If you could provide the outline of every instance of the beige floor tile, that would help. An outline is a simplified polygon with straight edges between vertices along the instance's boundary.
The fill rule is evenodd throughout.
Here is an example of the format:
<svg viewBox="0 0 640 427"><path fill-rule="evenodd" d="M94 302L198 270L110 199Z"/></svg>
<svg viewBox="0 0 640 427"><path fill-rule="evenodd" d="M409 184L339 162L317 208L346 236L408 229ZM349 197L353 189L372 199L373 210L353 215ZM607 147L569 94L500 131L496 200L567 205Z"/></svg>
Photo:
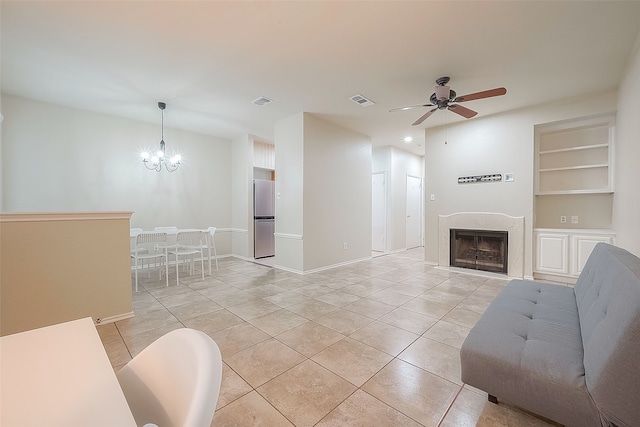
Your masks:
<svg viewBox="0 0 640 427"><path fill-rule="evenodd" d="M398 358L439 376L455 384L462 385L461 377L460 351L458 349L427 338L421 337L412 344L403 352L398 357Z"/></svg>
<svg viewBox="0 0 640 427"><path fill-rule="evenodd" d="M287 291L287 290L278 286L274 284L265 284L267 285L258 286L252 289L247 290L245 291L257 297L262 298L266 297Z"/></svg>
<svg viewBox="0 0 640 427"><path fill-rule="evenodd" d="M312 299L293 305L287 307L287 310L291 311L304 317L310 320L317 318L334 311L338 309L336 306Z"/></svg>
<svg viewBox="0 0 640 427"><path fill-rule="evenodd" d="M496 405L491 403L484 397L464 388L460 392L440 426L445 427L506 427L510 426L527 427L540 427L553 425L543 420L506 405L502 404Z"/></svg>
<svg viewBox="0 0 640 427"><path fill-rule="evenodd" d="M392 356L396 356L404 350L420 336L413 333L396 327L379 321L375 321L352 333L350 337L354 339L377 349Z"/></svg>
<svg viewBox="0 0 640 427"><path fill-rule="evenodd" d="M285 278L278 279L273 283L281 288L288 290L292 290L297 289L304 286L306 286L310 283L296 278L290 277L283 277Z"/></svg>
<svg viewBox="0 0 640 427"><path fill-rule="evenodd" d="M183 327L182 323L173 323L170 325L162 326L158 328L149 330L133 335L123 335L124 342L132 357L134 357L141 351L157 339L169 332Z"/></svg>
<svg viewBox="0 0 640 427"><path fill-rule="evenodd" d="M238 305L243 304L254 301L259 301L261 299L244 291L240 290L232 293L227 293L211 298L215 302L225 308L227 308Z"/></svg>
<svg viewBox="0 0 640 427"><path fill-rule="evenodd" d="M354 312L343 309L339 309L314 320L315 322L332 329L341 334L348 335L373 321L373 319L360 315Z"/></svg>
<svg viewBox="0 0 640 427"><path fill-rule="evenodd" d="M252 325L245 322L234 326L209 334L218 346L222 355L224 360L228 357L251 346L270 338L270 336Z"/></svg>
<svg viewBox="0 0 640 427"><path fill-rule="evenodd" d="M179 294L175 295L171 295L157 298L158 302L167 308L171 308L180 305L197 302L209 301L207 298L197 291L190 290L187 292L183 292Z"/></svg>
<svg viewBox="0 0 640 427"><path fill-rule="evenodd" d="M419 427L420 425L405 415L379 400L373 397L365 392L358 390L318 423L315 427L345 427L343 426L355 427L388 426L399 427Z"/></svg>
<svg viewBox="0 0 640 427"><path fill-rule="evenodd" d="M363 298L355 302L344 307L343 308L345 309L373 319L377 319L381 317L395 309L395 307L391 305L385 304L381 302L372 300L367 298Z"/></svg>
<svg viewBox="0 0 640 427"><path fill-rule="evenodd" d="M188 287L184 285L176 285L175 278L171 279L170 276L168 288L164 282L163 282L161 286L155 287L150 287L147 285L145 285L145 289L156 298L160 298L168 296L176 296L183 293L195 292Z"/></svg>
<svg viewBox="0 0 640 427"><path fill-rule="evenodd" d="M482 314L487 308L493 299L493 298L487 296L483 296L471 294L470 296L465 299L456 306L459 308L466 309L472 311Z"/></svg>
<svg viewBox="0 0 640 427"><path fill-rule="evenodd" d="M442 319L455 324L468 328L472 328L477 322L480 318L481 314L476 312L456 307L445 315Z"/></svg>
<svg viewBox="0 0 640 427"><path fill-rule="evenodd" d="M481 285L477 282L460 282L453 284L448 280L436 286L432 290L436 291L445 292L450 294L454 294L466 297L476 290Z"/></svg>
<svg viewBox="0 0 640 427"><path fill-rule="evenodd" d="M396 285L398 283L392 281L384 280L376 278L371 278L369 279L363 280L342 288L343 291L360 297L365 297L372 294L389 288Z"/></svg>
<svg viewBox="0 0 640 427"><path fill-rule="evenodd" d="M344 338L311 358L316 362L355 385L359 387L369 379L390 361L392 360L392 356L358 341L348 338Z"/></svg>
<svg viewBox="0 0 640 427"><path fill-rule="evenodd" d="M306 285L295 289L295 291L302 294L312 298L317 297L323 295L327 293L333 292L333 289L319 284L308 284Z"/></svg>
<svg viewBox="0 0 640 427"><path fill-rule="evenodd" d="M378 319L379 321L405 330L420 335L426 331L438 321L438 319L401 308L398 308Z"/></svg>
<svg viewBox="0 0 640 427"><path fill-rule="evenodd" d="M109 323L96 326L96 329L103 344L116 341L121 341L122 339L118 330L115 323Z"/></svg>
<svg viewBox="0 0 640 427"><path fill-rule="evenodd" d="M238 289L232 286L227 284L223 284L223 286L218 286L197 290L200 294L210 299L215 300L215 298L219 297L226 294L232 293L238 291Z"/></svg>
<svg viewBox="0 0 640 427"><path fill-rule="evenodd" d="M357 389L352 384L314 362L309 359L289 370L258 388L258 392L281 413L295 425L299 427L313 426L335 408Z"/></svg>
<svg viewBox="0 0 640 427"><path fill-rule="evenodd" d="M306 357L274 339L271 339L257 344L230 356L225 359L226 363L248 383L255 388L261 385L296 365L306 360Z"/></svg>
<svg viewBox="0 0 640 427"><path fill-rule="evenodd" d="M227 310L223 309L218 311L213 312L187 319L182 321L185 326L194 329L200 330L210 335L218 331L243 323L243 320Z"/></svg>
<svg viewBox="0 0 640 427"><path fill-rule="evenodd" d="M223 361L222 372L222 380L216 410L217 410L229 404L253 390L253 388L245 381L225 363Z"/></svg>
<svg viewBox="0 0 640 427"><path fill-rule="evenodd" d="M395 359L371 379L361 387L366 392L423 425L428 426L436 426L454 399L460 387L435 375L400 360Z"/></svg>
<svg viewBox="0 0 640 427"><path fill-rule="evenodd" d="M434 302L452 306L452 307L456 305L466 298L466 295L460 295L453 293L445 292L438 290L437 291L437 287L423 293L418 297Z"/></svg>
<svg viewBox="0 0 640 427"><path fill-rule="evenodd" d="M202 315L222 310L223 308L216 303L206 298L202 301L188 303L171 307L169 310L179 321L181 321Z"/></svg>
<svg viewBox="0 0 640 427"><path fill-rule="evenodd" d="M338 307L342 307L351 303L358 301L360 297L349 293L338 291L333 291L314 297L315 300L318 300Z"/></svg>
<svg viewBox="0 0 640 427"><path fill-rule="evenodd" d="M312 298L292 290L277 294L267 297L263 298L264 300L272 303L284 308L307 301L310 301Z"/></svg>
<svg viewBox="0 0 640 427"><path fill-rule="evenodd" d="M138 316L146 314L153 311L162 310L167 309L151 295L147 293L150 299L142 300L138 300L134 299L132 303L132 309L135 315Z"/></svg>
<svg viewBox="0 0 640 427"><path fill-rule="evenodd" d="M241 304L232 306L226 309L242 319L247 320L262 316L281 309L282 308L270 302L260 299L254 300Z"/></svg>
<svg viewBox="0 0 640 427"><path fill-rule="evenodd" d="M425 289L421 287L408 285L408 284L401 283L387 289L387 290L406 295L413 297L415 297L425 292Z"/></svg>
<svg viewBox="0 0 640 427"><path fill-rule="evenodd" d="M404 294L396 292L391 291L387 289L375 293L368 296L367 298L397 307L413 299L414 297Z"/></svg>
<svg viewBox="0 0 640 427"><path fill-rule="evenodd" d="M219 410L214 415L211 427L279 427L294 426L288 420L255 391L254 390Z"/></svg>
<svg viewBox="0 0 640 427"><path fill-rule="evenodd" d="M103 342L104 347L111 364L113 368L114 367L123 365L127 363L131 360L131 356L123 340L119 339L115 341Z"/></svg>
<svg viewBox="0 0 640 427"><path fill-rule="evenodd" d="M306 356L311 357L321 351L340 340L345 336L333 330L314 322L307 322L286 332L277 336L277 339L293 349Z"/></svg>
<svg viewBox="0 0 640 427"><path fill-rule="evenodd" d="M460 349L470 330L471 329L459 325L442 320L440 320L426 332L422 335L425 337L456 348Z"/></svg>
<svg viewBox="0 0 640 427"><path fill-rule="evenodd" d="M251 319L248 322L270 335L275 336L280 334L293 328L309 321L309 320L292 312L285 309L280 309L265 315Z"/></svg>
<svg viewBox="0 0 640 427"><path fill-rule="evenodd" d="M154 329L171 326L181 327L182 326L178 320L167 310L160 310L150 312L127 319L116 322L116 325L123 338L134 336Z"/></svg>
<svg viewBox="0 0 640 427"><path fill-rule="evenodd" d="M419 296L401 306L401 308L439 319L448 313L451 309L455 307L455 304L436 302L425 299Z"/></svg>

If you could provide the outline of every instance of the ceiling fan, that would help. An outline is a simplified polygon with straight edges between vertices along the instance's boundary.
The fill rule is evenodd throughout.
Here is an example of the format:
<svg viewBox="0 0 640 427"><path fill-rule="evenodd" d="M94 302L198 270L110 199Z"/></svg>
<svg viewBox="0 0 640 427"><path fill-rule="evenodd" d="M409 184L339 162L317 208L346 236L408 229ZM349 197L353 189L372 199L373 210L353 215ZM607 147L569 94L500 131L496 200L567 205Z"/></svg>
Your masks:
<svg viewBox="0 0 640 427"><path fill-rule="evenodd" d="M450 79L449 77L441 77L436 80L435 92L431 95L429 104L423 104L403 107L391 109L390 112L407 110L415 108L428 107L434 107L415 121L412 126L419 125L436 111L447 109L468 119L477 115L477 112L457 104L463 102L503 95L506 94L506 89L502 87L469 94L462 96L457 96L456 92L452 90L447 85Z"/></svg>

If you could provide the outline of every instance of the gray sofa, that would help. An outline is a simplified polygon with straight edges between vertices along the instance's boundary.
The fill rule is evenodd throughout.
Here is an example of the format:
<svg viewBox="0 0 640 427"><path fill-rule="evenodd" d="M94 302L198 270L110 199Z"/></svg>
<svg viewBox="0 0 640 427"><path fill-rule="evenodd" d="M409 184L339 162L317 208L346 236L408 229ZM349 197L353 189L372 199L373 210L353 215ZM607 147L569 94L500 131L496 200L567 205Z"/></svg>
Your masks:
<svg viewBox="0 0 640 427"><path fill-rule="evenodd" d="M598 242L573 288L524 280L512 280L495 299L468 335L461 349L462 382L488 392L490 401L496 404L498 398L567 426L640 426L640 259L623 249Z"/></svg>

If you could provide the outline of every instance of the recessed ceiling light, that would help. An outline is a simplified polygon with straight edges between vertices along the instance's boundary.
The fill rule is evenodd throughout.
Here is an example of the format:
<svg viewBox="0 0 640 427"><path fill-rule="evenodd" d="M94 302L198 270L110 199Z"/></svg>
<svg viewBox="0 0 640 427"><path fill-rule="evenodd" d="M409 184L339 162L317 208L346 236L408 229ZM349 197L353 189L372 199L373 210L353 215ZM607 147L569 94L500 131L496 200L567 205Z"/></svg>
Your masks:
<svg viewBox="0 0 640 427"><path fill-rule="evenodd" d="M406 143L410 143L414 140L413 139L411 136L407 136L404 138L404 142Z"/></svg>

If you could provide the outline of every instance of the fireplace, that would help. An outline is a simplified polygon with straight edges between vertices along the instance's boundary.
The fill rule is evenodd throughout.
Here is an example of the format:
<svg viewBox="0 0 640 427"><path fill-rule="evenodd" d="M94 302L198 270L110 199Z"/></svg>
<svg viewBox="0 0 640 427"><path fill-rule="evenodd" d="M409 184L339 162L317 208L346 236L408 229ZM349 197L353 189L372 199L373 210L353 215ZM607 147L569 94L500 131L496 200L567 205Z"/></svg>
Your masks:
<svg viewBox="0 0 640 427"><path fill-rule="evenodd" d="M507 274L508 270L507 268L508 250L508 231L502 231L478 230L458 229L450 229L450 266Z"/></svg>

